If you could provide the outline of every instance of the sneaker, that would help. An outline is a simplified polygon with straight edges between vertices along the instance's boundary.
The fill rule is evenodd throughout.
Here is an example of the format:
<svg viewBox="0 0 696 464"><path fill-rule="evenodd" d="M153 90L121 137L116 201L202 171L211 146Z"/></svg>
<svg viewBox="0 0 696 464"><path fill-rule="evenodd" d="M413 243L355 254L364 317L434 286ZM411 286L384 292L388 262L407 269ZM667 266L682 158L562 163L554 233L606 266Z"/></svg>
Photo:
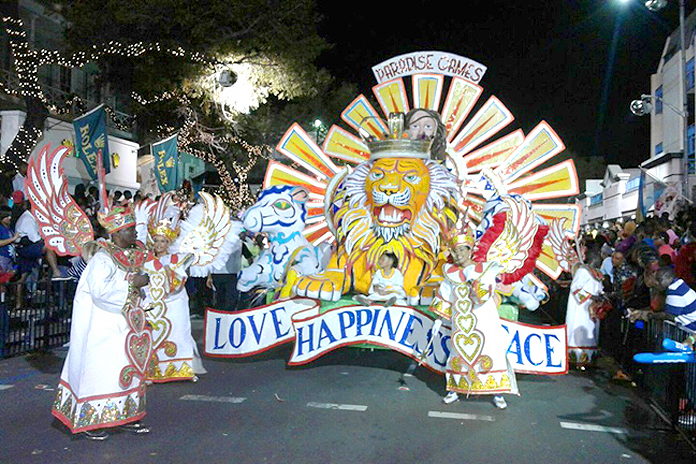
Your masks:
<svg viewBox="0 0 696 464"><path fill-rule="evenodd" d="M371 302L365 295L356 295L354 298L356 301L365 306L370 306Z"/></svg>
<svg viewBox="0 0 696 464"><path fill-rule="evenodd" d="M493 399L493 405L498 409L505 409L507 408L507 404L503 396L494 396Z"/></svg>
<svg viewBox="0 0 696 464"><path fill-rule="evenodd" d="M459 400L459 396L457 392L451 391L442 399L442 402L446 404L450 404L455 402Z"/></svg>
<svg viewBox="0 0 696 464"><path fill-rule="evenodd" d="M150 432L150 428L146 426L139 422L133 422L135 423L126 424L119 427L124 430L128 431L135 434L146 434Z"/></svg>
<svg viewBox="0 0 696 464"><path fill-rule="evenodd" d="M96 441L103 441L107 439L108 439L109 435L108 434L105 430L101 429L96 429L98 430L88 431L84 432L84 436L89 440Z"/></svg>
<svg viewBox="0 0 696 464"><path fill-rule="evenodd" d="M196 375L194 375L191 380L194 384L195 383L199 382L199 377Z"/></svg>
<svg viewBox="0 0 696 464"><path fill-rule="evenodd" d="M392 296L385 302L384 307L386 308L390 307L394 305L397 299L395 296Z"/></svg>

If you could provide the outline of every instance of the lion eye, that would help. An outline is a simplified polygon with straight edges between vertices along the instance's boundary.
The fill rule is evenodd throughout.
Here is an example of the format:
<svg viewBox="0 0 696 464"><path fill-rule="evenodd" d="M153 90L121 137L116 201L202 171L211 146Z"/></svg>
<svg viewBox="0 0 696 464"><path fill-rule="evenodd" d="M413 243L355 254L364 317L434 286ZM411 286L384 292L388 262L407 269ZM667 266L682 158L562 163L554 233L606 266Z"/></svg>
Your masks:
<svg viewBox="0 0 696 464"><path fill-rule="evenodd" d="M384 173L382 172L372 172L371 174L370 172L370 177L372 180L376 180L380 179L384 177Z"/></svg>
<svg viewBox="0 0 696 464"><path fill-rule="evenodd" d="M274 207L279 209L281 210L285 210L289 208L290 208L290 204L287 202L283 200L280 200L274 203Z"/></svg>
<svg viewBox="0 0 696 464"><path fill-rule="evenodd" d="M405 175L405 180L409 182L414 183L418 181L419 179L419 178L416 174Z"/></svg>

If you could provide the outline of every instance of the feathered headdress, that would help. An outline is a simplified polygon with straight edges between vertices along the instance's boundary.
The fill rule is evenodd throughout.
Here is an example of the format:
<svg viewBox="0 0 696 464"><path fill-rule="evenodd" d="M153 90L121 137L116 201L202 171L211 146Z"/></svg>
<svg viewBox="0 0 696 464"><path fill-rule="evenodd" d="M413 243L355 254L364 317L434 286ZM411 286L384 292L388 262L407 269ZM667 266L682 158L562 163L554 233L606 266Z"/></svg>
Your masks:
<svg viewBox="0 0 696 464"><path fill-rule="evenodd" d="M99 149L97 156L97 168L100 202L102 206L100 211L97 212L97 218L99 223L110 234L129 227L134 227L136 222L135 217L131 208L118 206L114 207L111 204L106 193L105 172L103 165L102 153Z"/></svg>
<svg viewBox="0 0 696 464"><path fill-rule="evenodd" d="M175 195L171 192L166 192L155 205L153 210L150 215L147 228L150 237L162 236L173 242L178 236L180 231L179 224L180 215L179 210L174 204L173 199Z"/></svg>

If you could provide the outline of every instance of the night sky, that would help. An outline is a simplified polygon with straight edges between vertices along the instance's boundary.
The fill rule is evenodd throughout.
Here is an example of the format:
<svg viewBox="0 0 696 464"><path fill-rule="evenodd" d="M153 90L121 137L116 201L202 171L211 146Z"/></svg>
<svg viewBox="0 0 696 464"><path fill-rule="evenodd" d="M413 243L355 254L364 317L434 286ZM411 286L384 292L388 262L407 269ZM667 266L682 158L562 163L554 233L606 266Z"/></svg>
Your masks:
<svg viewBox="0 0 696 464"><path fill-rule="evenodd" d="M484 89L481 104L493 93L508 107L517 119L510 125L528 132L543 118L558 132L570 152L579 156L603 156L606 162L632 168L649 157L649 117L635 117L628 109L630 101L650 91L650 75L656 71L666 38L678 25L678 1L670 0L665 10L655 13L648 11L639 0L572 1L568 0L536 1L464 1L449 10L433 2L390 2L391 13L375 9L381 2L359 0L340 2L318 0L318 8L323 17L319 33L335 46L322 56L320 63L338 77L357 84L362 93L372 95L370 87L376 83L371 71L371 66L396 55L421 50L445 51L473 59L489 67L480 84ZM609 59L614 35L616 38L614 63ZM686 1L687 16L696 1Z"/></svg>

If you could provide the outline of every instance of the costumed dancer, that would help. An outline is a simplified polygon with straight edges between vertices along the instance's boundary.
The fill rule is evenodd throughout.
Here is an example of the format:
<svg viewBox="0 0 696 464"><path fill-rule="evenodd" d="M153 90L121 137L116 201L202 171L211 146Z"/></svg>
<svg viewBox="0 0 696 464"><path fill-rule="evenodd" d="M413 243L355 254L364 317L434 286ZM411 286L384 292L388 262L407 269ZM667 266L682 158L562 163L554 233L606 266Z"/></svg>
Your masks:
<svg viewBox="0 0 696 464"><path fill-rule="evenodd" d="M601 259L597 250L587 249L586 254L586 264L580 263L574 267L573 278L571 282L566 317L566 323L568 338L568 350L570 361L575 363L581 370L592 361L597 352L599 329L600 321L593 312L593 303L597 300L593 298L599 296L603 290L603 276L599 269Z"/></svg>
<svg viewBox="0 0 696 464"><path fill-rule="evenodd" d="M158 383L182 380L198 381L198 374L206 374L195 340L192 336L189 309L189 300L185 285L188 274L205 277L211 270L219 270L226 262L235 245L241 245L238 235L242 225L233 223L228 209L220 198L202 192L203 204L197 205L187 212L187 204L175 199L175 195L171 192L164 195L156 204L143 204L136 210L138 239L146 242L150 250L144 268L150 278L146 300L147 318L153 328L154 347L147 380ZM188 212L184 220L179 217Z"/></svg>
<svg viewBox="0 0 696 464"><path fill-rule="evenodd" d="M452 346L446 368L446 388L449 392L443 399L444 403L449 404L459 400L459 393L479 395L484 394L494 394L493 403L499 409L507 408L507 404L501 393L518 394L515 374L506 356L506 336L498 315L495 297L496 277L502 268L496 263L475 263L471 258L474 242L473 231L462 221L459 231L450 242L450 252L454 263L443 266L444 278L430 308L439 316L452 322Z"/></svg>
<svg viewBox="0 0 696 464"><path fill-rule="evenodd" d="M145 374L152 351L152 334L141 305L141 288L148 283L148 277L141 272L146 252L135 245L135 217L128 208L111 206L107 201L101 155L96 156L103 209L97 213L99 222L111 236L110 240L93 241L94 235L89 219L69 194L62 161L72 150L62 145L52 152L47 144L29 163L26 186L33 213L46 246L61 256L81 254L88 263L79 280L74 299L69 350L63 367L51 413L74 433L84 432L89 439L102 440L109 438L105 428L121 426L137 433L146 433L150 430L137 422L145 416Z"/></svg>
<svg viewBox="0 0 696 464"><path fill-rule="evenodd" d="M384 252L377 262L379 268L372 279L368 295L356 295L355 300L367 306L375 302L385 302L385 306L388 307L395 304L406 305L406 293L404 289L404 279L403 275L398 269L398 259L393 252Z"/></svg>

